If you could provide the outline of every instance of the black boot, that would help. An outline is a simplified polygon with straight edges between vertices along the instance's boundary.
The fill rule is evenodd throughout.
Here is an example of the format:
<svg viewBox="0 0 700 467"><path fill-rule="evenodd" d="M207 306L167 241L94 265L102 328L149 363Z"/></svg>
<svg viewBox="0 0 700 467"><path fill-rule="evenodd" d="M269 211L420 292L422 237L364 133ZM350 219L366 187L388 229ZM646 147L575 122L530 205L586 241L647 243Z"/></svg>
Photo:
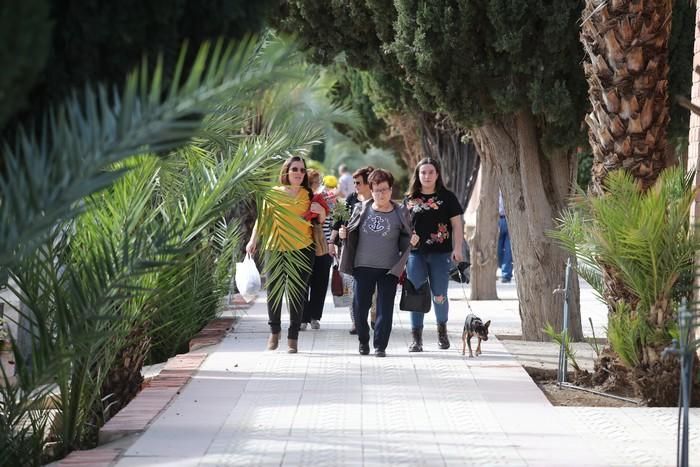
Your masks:
<svg viewBox="0 0 700 467"><path fill-rule="evenodd" d="M422 328L413 328L412 333L413 341L408 350L410 352L423 352L422 341Z"/></svg>
<svg viewBox="0 0 700 467"><path fill-rule="evenodd" d="M450 344L447 333L446 324L437 324L438 336L438 344L440 349L450 349Z"/></svg>

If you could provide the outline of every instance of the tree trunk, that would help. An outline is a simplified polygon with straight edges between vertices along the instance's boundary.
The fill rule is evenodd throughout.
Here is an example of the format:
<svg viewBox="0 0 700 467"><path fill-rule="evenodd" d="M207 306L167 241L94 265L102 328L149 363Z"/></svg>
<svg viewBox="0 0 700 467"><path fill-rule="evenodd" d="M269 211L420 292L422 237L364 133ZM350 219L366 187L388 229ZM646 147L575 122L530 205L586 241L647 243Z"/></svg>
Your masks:
<svg viewBox="0 0 700 467"><path fill-rule="evenodd" d="M400 114L393 114L384 118L390 129L390 133L388 139L405 164L408 169L409 174L414 170L417 164L423 156L420 134L417 118L411 114L405 113Z"/></svg>
<svg viewBox="0 0 700 467"><path fill-rule="evenodd" d="M510 233L521 318L523 338L527 340L549 340L542 329L550 322L556 329L561 329L562 323L563 295L554 291L564 286L566 261L568 254L547 236L547 231L554 228L554 219L559 216L565 206L576 172L576 160L573 154L556 153L545 155L540 148L533 116L530 112L524 110L519 113L488 122L472 131L479 147L485 148L481 155L495 165L501 191L503 195ZM573 340L581 340L583 336L580 317L578 277L575 273L572 278L571 299L569 309L569 334Z"/></svg>
<svg viewBox="0 0 700 467"><path fill-rule="evenodd" d="M141 324L133 328L125 340L126 344L123 348L119 350L111 367L102 384L101 393L106 406L103 410L104 418L103 422L107 421L132 400L140 390L143 379L141 372L145 359L148 354L151 340L145 326Z"/></svg>
<svg viewBox="0 0 700 467"><path fill-rule="evenodd" d="M470 198L470 205L476 204L475 227L468 233L469 237L471 268L470 274L471 282L471 300L498 300L495 277L497 266L498 206L498 180L496 174L495 166L491 163L489 158L483 158L475 186L476 193Z"/></svg>
<svg viewBox="0 0 700 467"><path fill-rule="evenodd" d="M468 204L478 172L480 160L473 142L465 141L466 132L455 125L446 116L439 114L424 113L420 115L422 149L425 157L430 157L438 160L442 168L441 174L446 187L454 193L463 208Z"/></svg>
<svg viewBox="0 0 700 467"><path fill-rule="evenodd" d="M623 168L631 173L640 182L642 189L646 189L654 183L665 164L666 135L669 119L668 94L668 42L670 35L672 0L639 1L621 0L606 3L595 0L587 0L582 15L583 20L580 37L588 59L584 64L592 111L586 118L589 128L589 140L593 149L592 192L602 195L605 176L612 170Z"/></svg>

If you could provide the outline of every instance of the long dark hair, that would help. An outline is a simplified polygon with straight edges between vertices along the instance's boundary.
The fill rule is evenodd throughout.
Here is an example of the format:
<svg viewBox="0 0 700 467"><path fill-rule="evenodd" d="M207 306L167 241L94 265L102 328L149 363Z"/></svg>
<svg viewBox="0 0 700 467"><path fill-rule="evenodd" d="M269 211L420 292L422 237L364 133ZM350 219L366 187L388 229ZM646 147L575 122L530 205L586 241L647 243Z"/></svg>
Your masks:
<svg viewBox="0 0 700 467"><path fill-rule="evenodd" d="M420 195L422 187L419 176L420 168L425 165L432 165L435 169L438 175L436 180L435 193L439 192L445 189L445 188L441 174L441 168L439 162L435 159L427 157L419 161L416 166L410 181L409 188L406 194L409 198L414 198Z"/></svg>
<svg viewBox="0 0 700 467"><path fill-rule="evenodd" d="M282 185L290 185L289 178L289 170L292 163L297 162L302 162L306 170L306 163L303 157L297 156L290 156L283 164L280 172L279 179L279 183ZM305 189L309 195L309 201L314 196L310 188L308 177L308 173L305 173L302 182L301 187Z"/></svg>

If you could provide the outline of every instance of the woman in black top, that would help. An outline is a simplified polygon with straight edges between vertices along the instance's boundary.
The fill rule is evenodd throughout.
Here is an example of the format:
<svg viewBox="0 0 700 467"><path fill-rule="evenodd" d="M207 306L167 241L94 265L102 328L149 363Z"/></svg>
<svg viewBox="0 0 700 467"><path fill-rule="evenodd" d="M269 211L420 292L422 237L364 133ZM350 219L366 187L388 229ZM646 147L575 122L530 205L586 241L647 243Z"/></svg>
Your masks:
<svg viewBox="0 0 700 467"><path fill-rule="evenodd" d="M449 307L447 291L452 261L459 262L463 261L462 244L464 240L463 235L462 218L463 210L455 195L444 186L441 176L439 162L430 158L424 158L417 165L411 180L405 203L410 213L414 234L411 243L417 245L410 253L407 265L407 277L417 289L429 281L436 316L438 335L438 344L441 349L448 349L450 345L446 329ZM413 340L408 352L422 352L422 335L424 314L411 312L411 320Z"/></svg>

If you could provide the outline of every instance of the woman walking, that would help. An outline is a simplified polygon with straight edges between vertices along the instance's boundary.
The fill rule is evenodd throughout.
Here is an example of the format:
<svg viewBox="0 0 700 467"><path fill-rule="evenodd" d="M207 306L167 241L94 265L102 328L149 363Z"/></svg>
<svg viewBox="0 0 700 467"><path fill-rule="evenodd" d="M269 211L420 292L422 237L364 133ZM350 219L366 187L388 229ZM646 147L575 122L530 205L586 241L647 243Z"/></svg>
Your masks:
<svg viewBox="0 0 700 467"><path fill-rule="evenodd" d="M346 198L345 202L348 212L352 214L355 208L363 202L373 199L368 181L369 176L375 168L371 166L366 166L355 171L352 175L353 183L355 191ZM336 243L339 247L338 234L339 230L346 222L334 220L333 229L331 235L331 239L334 245L334 250ZM351 303L350 310L350 315L352 323L352 328L348 331L352 335L356 335L357 331L354 320L354 316ZM376 315L374 303L371 310L371 320L373 330ZM336 251L336 256L339 257L339 255Z"/></svg>
<svg viewBox="0 0 700 467"><path fill-rule="evenodd" d="M308 299L304 308L302 316L301 330L306 330L309 326L315 330L320 329L320 321L322 317L324 304L329 282L330 269L332 264L335 253L335 249L330 239L332 218L328 215L322 224L325 240L329 245L329 253L315 256L314 263L309 283L309 292ZM311 169L307 173L310 189L314 193L322 196L331 211L336 204L336 196L326 187L321 185L321 177L318 171Z"/></svg>
<svg viewBox="0 0 700 467"><path fill-rule="evenodd" d="M296 353L298 349L298 336L302 314L307 297L308 283L315 255L311 225L304 217L310 212L317 214L320 222L325 221L326 211L319 203L311 203L312 193L309 187L304 158L293 156L285 161L280 171L279 186L274 188L281 211L272 213L269 206L263 206L263 216L271 220L272 226L264 247L268 262L274 260L276 267L270 269L267 283L268 299L267 303L270 331L267 347L268 351L277 349L281 330L281 311L283 294L286 291L290 319L288 331L288 353ZM256 252L258 236L258 222L256 222L249 242L245 250L250 254Z"/></svg>
<svg viewBox="0 0 700 467"><path fill-rule="evenodd" d="M359 353L366 356L369 352L369 327L367 319L375 287L377 292L377 309L373 343L376 357L385 357L392 326L394 301L398 279L405 266L408 254L411 231L408 215L404 208L391 200L391 195L394 179L390 172L380 169L375 169L368 178L373 200L363 202L359 209L355 209L347 226L341 227L339 232L340 238L345 240L341 257L340 270L345 273L352 274L354 278L354 291L353 314L359 342Z"/></svg>
<svg viewBox="0 0 700 467"><path fill-rule="evenodd" d="M410 252L407 265L407 278L416 288L420 288L425 282L429 282L436 317L439 349L448 349L450 345L446 326L448 319L449 304L447 296L449 273L453 261L458 263L463 261L462 244L464 240L463 235L462 218L463 210L455 195L444 186L438 161L430 158L424 158L416 165L409 187L405 203L411 215L411 222L416 239L412 238L412 245L417 239L417 246ZM409 348L409 352L422 352L422 338L424 313L411 312L411 321L413 341Z"/></svg>

